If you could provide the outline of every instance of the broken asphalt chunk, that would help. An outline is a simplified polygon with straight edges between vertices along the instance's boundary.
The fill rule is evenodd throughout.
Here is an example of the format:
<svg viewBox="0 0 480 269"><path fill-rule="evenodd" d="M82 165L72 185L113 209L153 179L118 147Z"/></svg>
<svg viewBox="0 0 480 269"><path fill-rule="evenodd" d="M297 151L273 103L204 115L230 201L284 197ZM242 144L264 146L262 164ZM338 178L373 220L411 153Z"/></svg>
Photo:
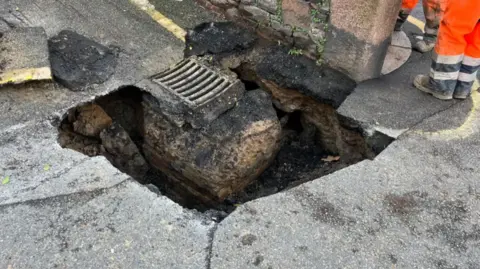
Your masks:
<svg viewBox="0 0 480 269"><path fill-rule="evenodd" d="M51 38L48 43L50 54L50 59L52 66L53 75L56 81L68 88L75 91L80 91L89 85L102 83L108 80L114 72L117 64L117 57L115 51L73 31L63 30L58 35Z"/></svg>
<svg viewBox="0 0 480 269"><path fill-rule="evenodd" d="M185 57L196 55L216 54L227 53L241 52L251 48L257 40L256 35L253 33L245 30L232 22L212 22L210 23L204 23L197 26L193 29L189 31L186 37L186 42Z"/></svg>

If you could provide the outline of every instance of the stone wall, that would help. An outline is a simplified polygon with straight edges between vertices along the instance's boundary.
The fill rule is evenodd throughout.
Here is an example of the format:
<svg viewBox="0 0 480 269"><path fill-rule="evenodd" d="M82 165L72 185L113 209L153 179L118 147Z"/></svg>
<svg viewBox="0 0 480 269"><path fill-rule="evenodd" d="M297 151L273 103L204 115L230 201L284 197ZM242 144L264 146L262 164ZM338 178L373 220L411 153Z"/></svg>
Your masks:
<svg viewBox="0 0 480 269"><path fill-rule="evenodd" d="M196 0L200 3L225 15L230 20L243 23L255 29L262 35L283 41L292 48L290 53L296 55L303 54L320 60L326 40L326 34L330 12L330 0L313 0L309 1L303 0Z"/></svg>

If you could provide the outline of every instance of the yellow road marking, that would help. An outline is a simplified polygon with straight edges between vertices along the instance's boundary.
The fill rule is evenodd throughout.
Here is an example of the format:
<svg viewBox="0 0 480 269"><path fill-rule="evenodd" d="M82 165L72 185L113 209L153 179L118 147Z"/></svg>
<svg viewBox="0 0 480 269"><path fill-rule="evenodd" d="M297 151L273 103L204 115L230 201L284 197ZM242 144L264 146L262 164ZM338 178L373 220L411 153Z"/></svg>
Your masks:
<svg viewBox="0 0 480 269"><path fill-rule="evenodd" d="M478 109L480 105L480 94L477 90L480 86L478 79L474 84L472 93L471 97L472 101L472 106L464 122L459 127L450 129L446 129L433 132L416 131L416 133L438 139L445 140L458 140L466 138L474 134L478 131L480 127L477 119L479 115Z"/></svg>
<svg viewBox="0 0 480 269"><path fill-rule="evenodd" d="M425 23L422 21L412 16L409 16L407 19L407 21L413 24L417 27L423 32L424 32Z"/></svg>
<svg viewBox="0 0 480 269"><path fill-rule="evenodd" d="M170 32L176 37L184 42L185 42L186 31L170 19L155 9L156 8L142 6L139 2L140 1L129 1L144 11L154 20L164 28Z"/></svg>
<svg viewBox="0 0 480 269"><path fill-rule="evenodd" d="M176 36L176 37L184 42L185 42L186 31L182 28L180 27L171 20L156 10L154 9L147 9L146 11L154 20Z"/></svg>
<svg viewBox="0 0 480 269"><path fill-rule="evenodd" d="M0 85L12 83L15 84L21 83L33 80L48 80L52 79L52 76L50 67L43 67L41 68L33 68L17 69L0 73Z"/></svg>
<svg viewBox="0 0 480 269"><path fill-rule="evenodd" d="M480 87L480 83L477 78L474 84L472 89L473 89L471 97L472 99L472 106L465 120L462 125L457 128L450 129L446 129L434 132L429 132L417 131L417 133L427 136L444 140L456 140L466 138L474 134L478 129L478 125L476 121L479 113L477 112L480 105L480 95L477 91ZM422 21L412 16L407 17L407 21L413 24L417 27L423 32L424 31L425 23Z"/></svg>

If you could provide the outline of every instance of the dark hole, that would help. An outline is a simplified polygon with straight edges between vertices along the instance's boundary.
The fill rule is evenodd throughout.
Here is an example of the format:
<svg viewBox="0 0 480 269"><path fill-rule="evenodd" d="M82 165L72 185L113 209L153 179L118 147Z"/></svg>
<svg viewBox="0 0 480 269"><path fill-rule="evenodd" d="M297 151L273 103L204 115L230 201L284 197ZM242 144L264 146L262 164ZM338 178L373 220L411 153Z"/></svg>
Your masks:
<svg viewBox="0 0 480 269"><path fill-rule="evenodd" d="M198 210L212 215L215 219L220 220L235 209L237 204L243 203L257 198L273 194L323 176L343 168L352 163L341 161L337 162L323 161L328 154L319 142L317 128L311 124L305 122L301 111L295 111L291 114L276 108L277 115L282 126L282 143L277 155L269 167L251 184L242 191L230 195L223 201L214 204L206 203L200 197L208 191L191 183L196 180L179 177L174 173L166 174L150 165L152 157L145 153L144 144L145 128L144 123L145 111L142 105L144 98L151 98L150 94L135 87L124 87L105 96L98 98L88 105L92 110L96 105L113 121L99 133L90 136L80 132L86 131L74 127L73 122L79 121L80 111L85 108L85 103L70 110L59 126L59 142L62 147L73 149L90 156L103 155L118 169L128 174L143 184L149 184L149 189L154 189L185 207ZM260 88L255 82L245 81L247 90ZM84 119L85 123L102 118L98 115ZM169 172L177 169L167 162L165 166ZM146 163L139 162L137 157L141 157ZM382 147L390 142L382 140ZM185 186L193 188L187 190ZM183 131L189 130L185 127Z"/></svg>
<svg viewBox="0 0 480 269"><path fill-rule="evenodd" d="M258 84L256 82L252 81L243 81L245 86L245 89L248 91L252 90L256 90L260 88Z"/></svg>
<svg viewBox="0 0 480 269"><path fill-rule="evenodd" d="M288 115L289 114L277 108L275 108L275 109L278 119L281 119Z"/></svg>
<svg viewBox="0 0 480 269"><path fill-rule="evenodd" d="M293 113L289 113L288 116L288 120L285 126L286 129L297 131L299 133L301 133L304 129L301 122L301 117L302 113L299 111L294 111Z"/></svg>

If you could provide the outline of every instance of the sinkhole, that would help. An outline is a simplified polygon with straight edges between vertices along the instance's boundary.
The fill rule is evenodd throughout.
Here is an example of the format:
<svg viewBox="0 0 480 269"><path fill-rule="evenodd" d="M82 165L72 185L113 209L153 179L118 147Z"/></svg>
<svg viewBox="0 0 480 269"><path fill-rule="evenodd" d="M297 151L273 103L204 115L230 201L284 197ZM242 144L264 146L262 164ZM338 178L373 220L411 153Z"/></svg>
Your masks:
<svg viewBox="0 0 480 269"><path fill-rule="evenodd" d="M394 140L378 132L367 133L357 123L338 114L336 108L356 85L340 73L324 67L318 67L312 60L291 55L282 47L265 47L265 42L243 42L241 46L231 46L233 51L213 53L204 42L211 43L215 36L208 36L212 24L189 32L185 59L172 68L133 85L125 86L87 103L82 103L68 111L59 125L59 142L62 147L78 151L89 156L104 156L117 168L151 189L157 191L183 206L203 212L217 212L219 219L233 211L237 205L282 191L321 177L366 159L372 159ZM237 26L221 24L224 39L226 30ZM231 37L240 42L239 33L236 27ZM194 37L202 33L200 40Z"/></svg>

